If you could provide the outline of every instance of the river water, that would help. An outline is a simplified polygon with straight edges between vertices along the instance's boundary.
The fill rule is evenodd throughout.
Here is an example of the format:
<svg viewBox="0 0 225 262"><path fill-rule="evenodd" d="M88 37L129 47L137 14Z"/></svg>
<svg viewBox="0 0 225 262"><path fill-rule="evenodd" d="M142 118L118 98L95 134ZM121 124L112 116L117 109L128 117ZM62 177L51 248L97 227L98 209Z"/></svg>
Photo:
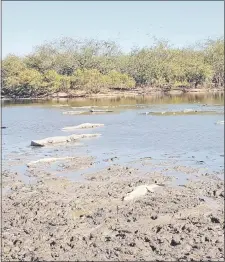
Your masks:
<svg viewBox="0 0 225 262"><path fill-rule="evenodd" d="M100 99L75 99L55 101L32 101L28 100L16 102L2 101L2 125L8 127L2 130L2 153L3 169L14 169L22 174L26 172L26 163L33 160L37 160L44 157L77 156L91 155L96 158L96 164L91 171L96 171L93 169L103 168L109 164L106 160L116 157L114 164L125 164L144 158L151 158L155 163L172 159L180 164L196 167L201 166L210 171L221 171L224 167L224 125L215 123L224 120L224 96L220 95L198 95L164 96ZM76 134L77 133L101 133L100 138L84 139L80 143L42 147L30 147L31 140L42 139L47 137ZM84 123L104 123L104 127L66 132L61 131L62 127L78 125ZM202 112L194 114L179 114L171 115L143 114L147 112L179 112L190 109ZM110 109L114 112L97 114L89 113L90 107L97 109ZM67 115L62 112L72 110L87 111L85 115ZM76 171L67 174L72 180L77 177Z"/></svg>

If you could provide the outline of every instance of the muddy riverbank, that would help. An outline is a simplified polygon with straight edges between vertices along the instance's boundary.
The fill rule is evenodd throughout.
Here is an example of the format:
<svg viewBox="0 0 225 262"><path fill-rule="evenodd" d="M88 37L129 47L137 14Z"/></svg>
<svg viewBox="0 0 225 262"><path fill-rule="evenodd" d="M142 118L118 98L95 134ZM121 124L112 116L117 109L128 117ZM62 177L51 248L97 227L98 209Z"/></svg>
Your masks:
<svg viewBox="0 0 225 262"><path fill-rule="evenodd" d="M33 102L28 100L16 102L4 102L2 108L3 124L6 128L2 132L2 261L195 261L224 261L224 255L224 135L224 108L222 95L198 95L184 96L171 96L101 99L79 99L56 102L52 101ZM44 146L31 146L31 141L35 141ZM100 136L92 138L97 132Z"/></svg>
<svg viewBox="0 0 225 262"><path fill-rule="evenodd" d="M38 261L135 261L162 261L224 261L224 241L223 237L224 227L224 189L223 180L216 174L204 173L200 168L194 171L187 167L183 171L189 178L184 184L174 183L176 176L167 176L168 171L145 172L140 168L140 164L146 165L146 161L140 160L139 167L132 164L124 165L111 164L105 169L89 174L83 174L83 181L72 181L54 174L45 172L46 163L28 169L27 174L35 179L28 183L21 180L19 174L8 171L3 171L3 200L2 204L3 246L3 260ZM158 184L160 188L153 192L149 191L146 194L129 201L125 201L124 197L140 185L151 185ZM74 171L90 164L94 160L83 157L83 165L80 159L72 159L65 169L69 169L72 165ZM168 161L167 165L171 166L171 170L176 171ZM195 172L195 179L192 178Z"/></svg>
<svg viewBox="0 0 225 262"><path fill-rule="evenodd" d="M29 97L7 96L2 96L2 100L19 100L23 99L44 100L48 99L79 98L107 98L120 97L124 96L127 97L146 96L167 95L171 95L194 94L219 94L224 93L224 88L216 88L212 89L200 88L193 88L179 89L163 90L159 88L152 88L147 87L143 88L137 88L129 90L107 90L106 92L94 93L88 93L84 91L78 91L70 93L60 92L49 95Z"/></svg>

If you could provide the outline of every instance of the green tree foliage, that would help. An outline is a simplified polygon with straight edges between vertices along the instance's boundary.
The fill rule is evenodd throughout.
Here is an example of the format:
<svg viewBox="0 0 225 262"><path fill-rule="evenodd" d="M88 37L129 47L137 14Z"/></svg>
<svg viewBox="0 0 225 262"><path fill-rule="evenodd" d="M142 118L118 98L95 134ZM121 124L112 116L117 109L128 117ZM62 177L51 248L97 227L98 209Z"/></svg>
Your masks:
<svg viewBox="0 0 225 262"><path fill-rule="evenodd" d="M109 88L123 89L127 89L132 88L135 86L135 82L134 79L133 79L126 74L123 74L118 72L114 70L108 73L107 76L106 80Z"/></svg>
<svg viewBox="0 0 225 262"><path fill-rule="evenodd" d="M205 51L204 49L206 63L210 65L213 73L213 84L214 82L216 86L224 86L224 39L222 38L218 38L220 39L212 40L208 40L205 45Z"/></svg>
<svg viewBox="0 0 225 262"><path fill-rule="evenodd" d="M35 48L35 52L27 56L24 61L26 64L28 68L32 68L39 71L40 73L44 73L50 70L54 69L54 68L56 64L56 60L58 56L58 53L56 49L50 44L46 44L46 45L39 46Z"/></svg>
<svg viewBox="0 0 225 262"><path fill-rule="evenodd" d="M107 74L103 74L99 71L96 69L79 69L74 72L73 78L72 76L71 81L72 82L71 87L72 89L76 88L84 90L91 93L96 93L102 90L107 89L116 89L114 88L122 89L131 88L135 86L135 82L132 78L125 74L120 73L116 71L111 71Z"/></svg>
<svg viewBox="0 0 225 262"><path fill-rule="evenodd" d="M147 85L164 88L165 87L177 87L181 86L186 87L196 87L200 85L208 84L212 79L213 70L210 64L205 62L204 54L202 52L186 49L175 49L170 47L166 41L162 41L156 43L153 47L134 51L131 55L128 70L129 75L132 75L138 85Z"/></svg>
<svg viewBox="0 0 225 262"><path fill-rule="evenodd" d="M3 60L2 67L2 94L18 96L34 96L50 94L61 91L66 92L79 90L83 90L88 93L95 93L111 89L128 89L137 86L143 86L163 88L198 87L222 87L224 84L224 42L223 38L212 40L208 40L198 46L180 49L170 46L167 41L156 41L152 46L133 50L127 54L121 52L119 47L114 41L106 41L86 40L82 41L69 38L63 38L58 40L36 47L33 53L23 58L13 55L9 55Z"/></svg>
<svg viewBox="0 0 225 262"><path fill-rule="evenodd" d="M40 88L42 81L42 77L40 73L34 69L32 69L26 68L26 69L20 72L19 76L20 80L20 84L18 90L18 95L21 96L33 96L40 95L41 93L41 88Z"/></svg>
<svg viewBox="0 0 225 262"><path fill-rule="evenodd" d="M42 75L42 83L41 85L44 90L49 93L56 92L60 91L61 81L61 75L59 75L56 71L52 70L50 70L46 72Z"/></svg>
<svg viewBox="0 0 225 262"><path fill-rule="evenodd" d="M2 69L3 75L3 88L2 92L7 94L11 94L17 96L35 96L38 89L39 90L40 89L41 81L41 77L42 79L41 73L40 73L34 69L28 68L26 66L22 59L18 57L11 55L10 54L3 62L2 67L3 65L3 71Z"/></svg>
<svg viewBox="0 0 225 262"><path fill-rule="evenodd" d="M22 59L13 55L9 55L3 60L2 65L2 75L3 83L2 92L6 92L8 91L10 93L14 91L20 84L20 74L24 69L25 71L26 67L22 60Z"/></svg>

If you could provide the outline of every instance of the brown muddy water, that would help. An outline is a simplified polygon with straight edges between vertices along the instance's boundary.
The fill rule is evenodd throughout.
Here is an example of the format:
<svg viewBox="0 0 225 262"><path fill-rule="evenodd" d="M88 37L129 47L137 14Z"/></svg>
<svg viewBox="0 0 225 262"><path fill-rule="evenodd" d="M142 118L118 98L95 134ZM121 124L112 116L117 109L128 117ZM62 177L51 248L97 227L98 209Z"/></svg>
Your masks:
<svg viewBox="0 0 225 262"><path fill-rule="evenodd" d="M169 160L173 160L174 165L180 165L201 168L206 172L224 171L224 125L216 123L224 120L224 95L183 95L181 96L165 96L101 99L68 99L45 101L20 100L15 102L9 101L2 101L2 126L6 126L6 129L2 129L2 153L3 169L9 169L17 171L25 181L30 181L27 171L27 163L31 161L46 157L78 156L83 155L94 157L94 166L77 172L63 170L63 164L53 164L48 170L74 180L80 179L82 173L91 173L104 168L112 164L132 164L142 159L149 159L155 165L142 167L148 172L150 168L158 170L165 168L160 163ZM30 141L55 136L77 134L82 133L100 133L102 137L83 140L79 143L39 147L30 147ZM64 132L60 130L67 126L75 126L83 123L101 123L105 126L94 129L76 130L72 132ZM109 109L113 111L108 113L89 113L90 109ZM86 111L80 115L73 115L63 114L64 111ZM176 173L179 182L184 183L185 177L180 171ZM159 112L181 112L176 115L170 114L160 115ZM184 114L185 111L194 110L197 114ZM148 111L152 114L144 114Z"/></svg>

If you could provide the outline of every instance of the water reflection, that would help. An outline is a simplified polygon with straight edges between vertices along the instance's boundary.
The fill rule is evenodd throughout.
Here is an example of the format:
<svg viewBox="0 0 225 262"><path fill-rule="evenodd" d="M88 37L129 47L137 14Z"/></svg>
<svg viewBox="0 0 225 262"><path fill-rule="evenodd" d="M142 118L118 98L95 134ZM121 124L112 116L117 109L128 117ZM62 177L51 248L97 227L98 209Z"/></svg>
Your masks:
<svg viewBox="0 0 225 262"><path fill-rule="evenodd" d="M45 106L61 104L63 105L67 104L70 106L78 106L76 107L85 106L112 106L127 105L148 104L175 104L194 103L213 104L224 105L224 93L197 94L193 93L194 94L170 95L162 95L142 96L122 97L100 98L80 98L68 99L64 98L60 99L38 100L27 99L11 101L7 100L3 100L2 103L3 107L10 106L17 106L28 105L32 104L32 106L37 105L41 105Z"/></svg>
<svg viewBox="0 0 225 262"><path fill-rule="evenodd" d="M159 161L171 159L178 160L184 165L200 167L196 163L203 161L202 167L212 170L220 170L224 165L224 158L220 156L224 154L224 125L214 124L223 120L223 111L224 99L223 94L186 94L177 96L159 96L127 97L75 99L51 100L34 100L4 101L2 110L3 124L7 128L2 130L2 156L5 168L9 160L13 161L19 157L19 162L23 165L30 161L37 160L44 157L58 157L74 155L91 156L95 157L100 166L105 165L106 156L117 157L116 163L121 164L140 160L140 158L150 157L154 160ZM64 136L63 127L79 125L83 123L101 123L105 125L99 132L103 135L98 139L80 141L84 145L59 145L52 147L34 149L29 146L31 140L40 139L53 136ZM71 111L71 107L86 107L87 112L90 106L105 107L115 107L112 113L108 114L62 115L65 110ZM190 110L191 109L217 112L217 114L190 114L162 117L155 115L146 116L140 114L151 110L153 112ZM77 130L76 133L95 133L97 130ZM70 107L54 107L62 104Z"/></svg>

